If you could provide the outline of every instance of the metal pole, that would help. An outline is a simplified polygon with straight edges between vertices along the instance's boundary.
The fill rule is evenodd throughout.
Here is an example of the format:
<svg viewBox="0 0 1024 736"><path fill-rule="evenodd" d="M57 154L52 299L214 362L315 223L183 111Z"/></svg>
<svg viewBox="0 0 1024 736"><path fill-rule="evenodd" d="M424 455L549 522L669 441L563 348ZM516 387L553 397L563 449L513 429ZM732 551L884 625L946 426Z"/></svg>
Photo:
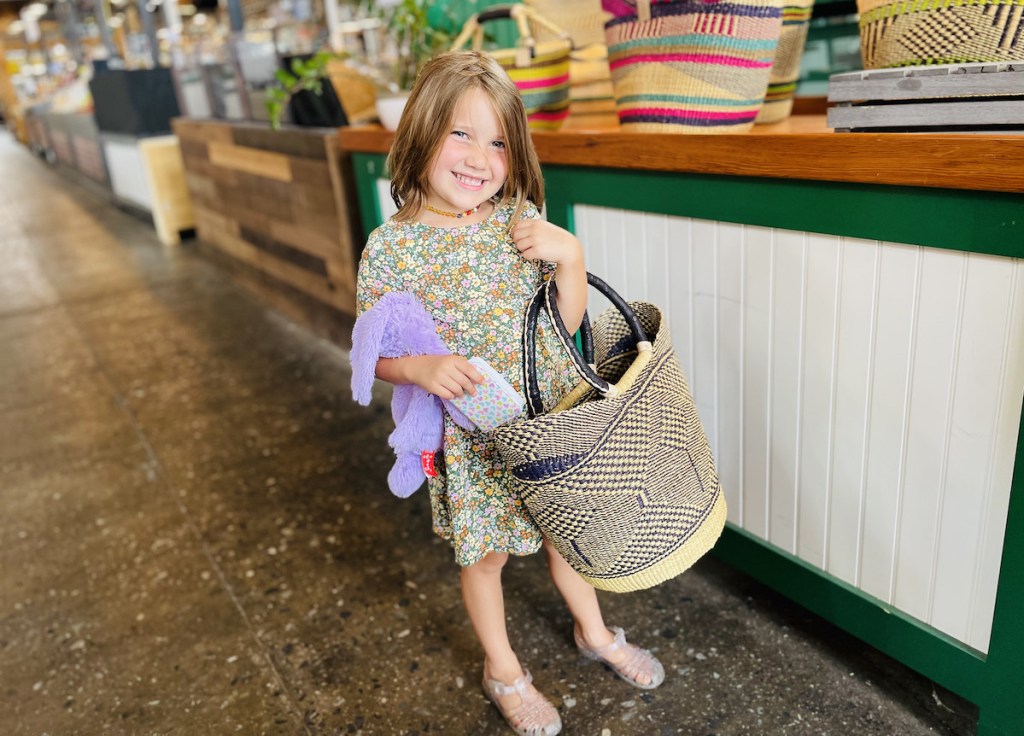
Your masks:
<svg viewBox="0 0 1024 736"><path fill-rule="evenodd" d="M251 105L247 89L244 82L244 78L241 72L238 45L243 39L244 21L241 0L227 0L229 16L230 35L228 49L231 57L230 61L236 81L236 86L246 120L252 120Z"/></svg>
<svg viewBox="0 0 1024 736"><path fill-rule="evenodd" d="M324 0L324 12L328 35L328 47L333 50L337 51L341 49L335 45L335 38L339 23L339 17L338 0Z"/></svg>
<svg viewBox="0 0 1024 736"><path fill-rule="evenodd" d="M230 29L233 34L239 34L243 31L244 25L244 17L242 9L241 0L227 0L229 15Z"/></svg>
<svg viewBox="0 0 1024 736"><path fill-rule="evenodd" d="M137 0L137 6L140 18L142 22L144 31L147 37L152 61L155 68L160 68L158 40L155 31L155 27L152 14L148 7L148 0Z"/></svg>
<svg viewBox="0 0 1024 736"><path fill-rule="evenodd" d="M109 13L108 0L96 0L94 6L94 11L97 24L99 28L101 39L110 59L118 57L117 49L114 43L109 24Z"/></svg>
<svg viewBox="0 0 1024 736"><path fill-rule="evenodd" d="M73 57L77 64L81 65L83 61L83 57L80 38L78 30L79 21L77 11L74 0L63 0L54 8L60 18Z"/></svg>

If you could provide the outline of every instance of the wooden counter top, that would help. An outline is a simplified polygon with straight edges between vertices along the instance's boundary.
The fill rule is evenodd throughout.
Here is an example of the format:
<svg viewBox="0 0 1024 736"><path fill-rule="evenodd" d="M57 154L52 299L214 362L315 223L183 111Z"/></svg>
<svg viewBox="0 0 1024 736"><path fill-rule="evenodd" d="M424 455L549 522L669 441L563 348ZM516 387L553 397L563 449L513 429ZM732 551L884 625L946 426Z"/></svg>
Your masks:
<svg viewBox="0 0 1024 736"><path fill-rule="evenodd" d="M541 163L595 167L927 187L1024 193L1024 136L976 134L832 133L825 125L825 116L795 116L778 124L754 127L751 132L740 134L689 135L627 133L617 129L533 133ZM340 146L352 152L387 153L394 135L377 126L341 128Z"/></svg>

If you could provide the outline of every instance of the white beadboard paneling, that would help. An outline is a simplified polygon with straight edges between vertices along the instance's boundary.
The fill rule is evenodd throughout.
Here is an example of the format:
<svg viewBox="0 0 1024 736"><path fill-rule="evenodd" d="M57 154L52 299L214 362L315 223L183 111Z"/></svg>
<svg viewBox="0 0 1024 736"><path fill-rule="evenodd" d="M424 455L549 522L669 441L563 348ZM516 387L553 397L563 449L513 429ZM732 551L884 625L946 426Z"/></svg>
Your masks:
<svg viewBox="0 0 1024 736"><path fill-rule="evenodd" d="M1013 273L996 259L966 256L964 291L953 385L949 448L946 458L937 542L932 561L935 584L928 619L934 626L960 640L968 640L970 597L963 594L971 588L978 556L978 530L982 528L984 493L978 492L992 475L992 458L990 449L1000 407L999 376L993 374L993 367L1003 363Z"/></svg>
<svg viewBox="0 0 1024 736"><path fill-rule="evenodd" d="M717 245L718 224L713 222L694 220L690 229L691 247L692 318L690 322L693 350L691 371L689 375L690 388L709 441L713 449L718 435L716 423L717 369L717 351L716 347L718 298L717 293Z"/></svg>
<svg viewBox="0 0 1024 736"><path fill-rule="evenodd" d="M857 585L861 516L863 500L866 420L876 288L878 245L864 240L845 238L840 243L841 273L837 341L838 345L836 366L832 462L829 493L830 501L828 524L827 571L849 583Z"/></svg>
<svg viewBox="0 0 1024 736"><path fill-rule="evenodd" d="M771 425L769 429L772 445L769 460L769 485L771 496L768 540L790 553L795 553L798 515L797 493L800 429L800 393L804 291L804 234L795 232L775 231L771 301L770 387L769 393Z"/></svg>
<svg viewBox="0 0 1024 736"><path fill-rule="evenodd" d="M376 181L377 187L377 196L382 220L386 220L393 216L399 210L392 199L390 190L391 182L387 179L378 178Z"/></svg>
<svg viewBox="0 0 1024 736"><path fill-rule="evenodd" d="M742 436L744 485L742 489L744 528L764 538L768 539L768 518L770 501L768 472L770 454L773 450L771 436L766 430L771 424L770 408L771 366L771 301L773 269L774 233L769 228L745 227L745 233L743 315L744 319L743 410Z"/></svg>
<svg viewBox="0 0 1024 736"><path fill-rule="evenodd" d="M588 270L601 278L614 288L617 288L617 277L608 269L608 246L610 242L615 242L613 238L609 238L605 226L605 221L614 216L610 213L603 211L588 219L589 224L587 229L588 237L584 245L587 256L587 266ZM590 290L588 297L588 310L592 322L606 309L610 306L610 302L594 290Z"/></svg>
<svg viewBox="0 0 1024 736"><path fill-rule="evenodd" d="M717 274L718 312L717 355L718 389L715 401L717 431L714 449L720 480L727 503L729 521L742 526L740 490L743 486L741 437L743 424L742 405L743 327L742 304L743 282L743 229L733 226L721 226L718 235L718 259Z"/></svg>
<svg viewBox="0 0 1024 736"><path fill-rule="evenodd" d="M693 389L694 357L694 345L692 337L692 324L693 318L691 270L692 264L692 247L689 221L678 218L666 218L669 256L667 272L671 275L670 299L667 308L672 327L673 341L680 363L690 382L691 390Z"/></svg>
<svg viewBox="0 0 1024 736"><path fill-rule="evenodd" d="M797 556L824 569L829 512L829 491L831 478L835 395L834 389L837 357L838 304L840 276L839 237L809 234L807 238L807 269L804 324L800 423L801 433L798 487L798 526Z"/></svg>
<svg viewBox="0 0 1024 736"><path fill-rule="evenodd" d="M629 227L640 217L638 213L627 211L608 216L606 220L606 238L608 245L606 250L607 264L607 273L613 280L613 284L617 291L628 300L634 298L628 295L628 277L637 247L636 232Z"/></svg>
<svg viewBox="0 0 1024 736"><path fill-rule="evenodd" d="M670 291L670 281L665 266L668 262L668 250L670 246L668 241L667 224L664 217L645 215L643 223L643 228L645 248L645 263L644 280L646 291L645 299L656 305L662 306L667 305ZM669 320L669 328L674 334L674 327Z"/></svg>
<svg viewBox="0 0 1024 736"><path fill-rule="evenodd" d="M622 275L616 275L617 291L628 301L647 300L648 259L645 227L646 215L638 212L627 212L622 215L623 237L619 242L627 244L625 248L618 247L614 250L624 256Z"/></svg>
<svg viewBox="0 0 1024 736"><path fill-rule="evenodd" d="M918 287L918 269L923 249L910 246L891 245L882 249L878 288L878 308L875 316L874 359L870 368L872 385L868 423L867 472L861 540L861 565L860 588L880 599L891 600L899 503L904 485L903 462L906 445L909 390L908 380Z"/></svg>
<svg viewBox="0 0 1024 736"><path fill-rule="evenodd" d="M1024 266L1011 259L895 244L578 206L575 217L591 270L605 277L629 299L648 299L662 306L715 454L732 522L983 652L990 633L1024 387Z"/></svg>
<svg viewBox="0 0 1024 736"><path fill-rule="evenodd" d="M953 370L956 350L956 330L961 310L961 292L966 256L959 253L928 250L923 255L920 297L913 346L912 382L904 484L898 520L897 549L893 603L900 609L922 620L928 620L931 604L933 560L938 539L937 524L944 489L950 426Z"/></svg>
<svg viewBox="0 0 1024 736"><path fill-rule="evenodd" d="M998 383L998 416L994 427L990 458L991 476L981 490L986 491L977 543L978 553L970 598L972 604L968 625L968 643L982 651L987 651L992 622L1009 499L1020 420L1020 409L1024 400L1024 330L1024 262L1018 260L1013 266L1008 313L1004 320L1008 328L1003 336L1002 374Z"/></svg>

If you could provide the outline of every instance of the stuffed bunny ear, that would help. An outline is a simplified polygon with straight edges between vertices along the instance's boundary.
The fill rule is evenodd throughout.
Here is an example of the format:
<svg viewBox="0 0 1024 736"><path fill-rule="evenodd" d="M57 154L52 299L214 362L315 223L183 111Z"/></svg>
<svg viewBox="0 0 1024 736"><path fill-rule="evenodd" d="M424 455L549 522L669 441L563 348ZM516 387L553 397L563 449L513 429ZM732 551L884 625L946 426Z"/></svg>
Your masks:
<svg viewBox="0 0 1024 736"><path fill-rule="evenodd" d="M354 400L364 406L369 405L372 398L372 388L375 377L375 369L379 357L387 320L386 310L381 307L379 302L358 317L354 326L352 336L352 349L350 353L350 361L352 370L351 387Z"/></svg>

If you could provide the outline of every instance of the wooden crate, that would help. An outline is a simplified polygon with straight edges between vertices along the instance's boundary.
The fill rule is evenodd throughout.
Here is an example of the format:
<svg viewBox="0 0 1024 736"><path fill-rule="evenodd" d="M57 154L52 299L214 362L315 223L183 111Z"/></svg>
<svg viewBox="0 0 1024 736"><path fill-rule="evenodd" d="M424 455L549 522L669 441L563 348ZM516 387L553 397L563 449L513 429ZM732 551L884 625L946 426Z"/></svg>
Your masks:
<svg viewBox="0 0 1024 736"><path fill-rule="evenodd" d="M334 129L287 128L275 131L267 127L245 123L178 119L172 125L180 140L186 180L191 197L201 247L214 252L220 261L229 265L240 282L269 303L333 339L340 337L335 325L348 324L355 311L355 282L357 259L363 242L354 235L361 232L349 165L343 165Z"/></svg>
<svg viewBox="0 0 1024 736"><path fill-rule="evenodd" d="M141 139L138 146L148 187L152 195L152 214L158 237L164 245L180 244L180 231L195 228L195 218L185 178L184 166L178 139L172 135Z"/></svg>
<svg viewBox="0 0 1024 736"><path fill-rule="evenodd" d="M828 100L833 106L828 111L828 125L838 132L865 131L905 131L916 132L958 131L971 132L990 131L1010 133L1024 132L1024 61L1018 62L949 64L847 72L833 75L830 79Z"/></svg>

